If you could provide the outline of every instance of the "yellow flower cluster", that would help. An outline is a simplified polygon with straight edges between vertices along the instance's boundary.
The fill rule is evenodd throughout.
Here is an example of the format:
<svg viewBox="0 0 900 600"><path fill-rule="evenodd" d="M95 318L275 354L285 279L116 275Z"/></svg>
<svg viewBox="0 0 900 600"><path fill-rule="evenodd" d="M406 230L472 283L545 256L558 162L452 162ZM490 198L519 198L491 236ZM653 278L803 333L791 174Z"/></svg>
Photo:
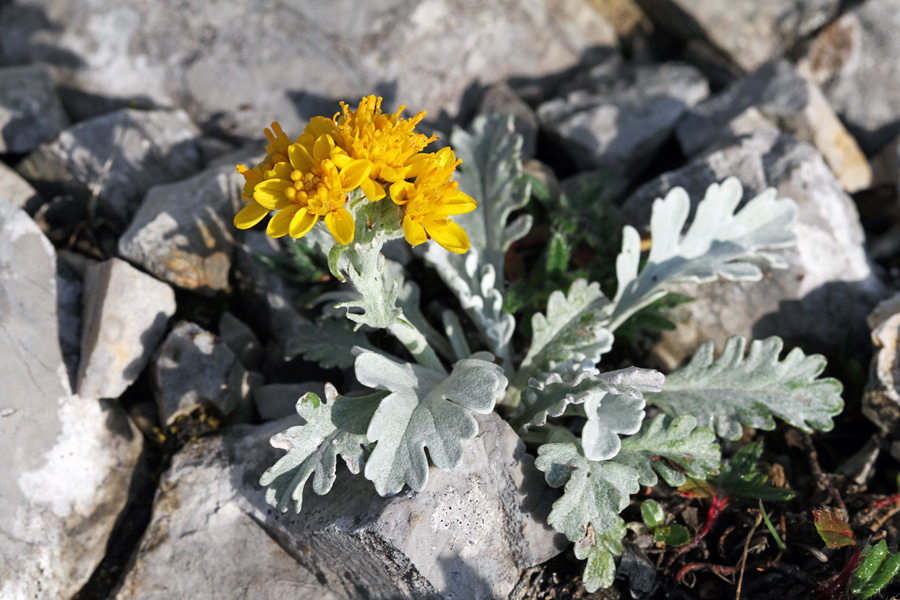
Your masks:
<svg viewBox="0 0 900 600"><path fill-rule="evenodd" d="M355 225L347 206L349 192L359 188L370 201L382 201L390 190L391 201L403 207L402 226L405 238L413 247L432 239L451 252L464 254L469 248L468 235L449 217L470 212L476 208L475 200L459 190L452 176L460 161L448 147L431 154L422 151L436 137L415 133L414 128L425 115L424 111L408 119L401 117L402 107L395 114L384 114L381 109L382 97L368 96L353 110L341 102L342 112L332 118L314 117L293 143L276 122L265 133L268 140L266 157L253 169L239 164L237 168L246 180L242 197L249 202L234 218L235 226L242 229L254 227L272 211L277 211L268 222L267 235L301 238L322 218L337 243L343 245L353 241Z"/></svg>

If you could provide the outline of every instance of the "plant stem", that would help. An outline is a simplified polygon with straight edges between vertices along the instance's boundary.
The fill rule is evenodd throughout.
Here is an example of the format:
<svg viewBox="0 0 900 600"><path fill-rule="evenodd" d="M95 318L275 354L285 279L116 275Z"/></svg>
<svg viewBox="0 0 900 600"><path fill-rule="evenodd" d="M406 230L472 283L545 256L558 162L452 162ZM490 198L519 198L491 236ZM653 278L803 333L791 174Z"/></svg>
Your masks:
<svg viewBox="0 0 900 600"><path fill-rule="evenodd" d="M860 548L858 545L854 547L853 553L845 567L834 581L820 592L816 597L816 600L829 600L835 597L849 582L860 561Z"/></svg>
<svg viewBox="0 0 900 600"><path fill-rule="evenodd" d="M401 315L396 322L391 325L386 329L399 341L403 344L418 363L445 374L446 370L435 352L432 348L423 334L413 325Z"/></svg>

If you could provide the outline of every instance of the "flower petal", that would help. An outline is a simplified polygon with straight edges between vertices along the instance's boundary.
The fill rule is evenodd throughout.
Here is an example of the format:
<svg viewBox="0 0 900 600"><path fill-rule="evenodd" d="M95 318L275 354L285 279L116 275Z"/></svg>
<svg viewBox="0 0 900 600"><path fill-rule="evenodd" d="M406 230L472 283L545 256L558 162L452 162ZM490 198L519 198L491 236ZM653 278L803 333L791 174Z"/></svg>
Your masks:
<svg viewBox="0 0 900 600"><path fill-rule="evenodd" d="M265 216L269 214L270 210L257 202L252 201L242 208L234 217L234 225L239 229L248 229L259 223Z"/></svg>
<svg viewBox="0 0 900 600"><path fill-rule="evenodd" d="M408 216L405 216L402 225L406 241L413 246L417 246L427 241L427 235L425 230L418 221L414 220Z"/></svg>
<svg viewBox="0 0 900 600"><path fill-rule="evenodd" d="M362 182L360 186L368 199L371 201L378 201L382 199L386 196L386 192L381 184L371 179L366 178Z"/></svg>
<svg viewBox="0 0 900 600"><path fill-rule="evenodd" d="M469 239L465 231L458 225L448 220L429 223L427 230L432 239L448 251L459 254L467 252L470 247Z"/></svg>
<svg viewBox="0 0 900 600"><path fill-rule="evenodd" d="M455 215L468 213L476 209L477 205L474 199L467 195L461 192L456 192L443 197L443 202L441 208L441 212L446 215Z"/></svg>
<svg viewBox="0 0 900 600"><path fill-rule="evenodd" d="M339 245L346 245L354 240L355 226L351 213L347 210L342 208L336 211L330 212L325 216L325 221L326 225Z"/></svg>
<svg viewBox="0 0 900 600"><path fill-rule="evenodd" d="M303 144L295 143L288 147L288 154L291 165L294 169L307 173L311 170L314 165L313 159L309 151Z"/></svg>
<svg viewBox="0 0 900 600"><path fill-rule="evenodd" d="M288 234L291 221L295 214L301 207L297 205L293 205L280 211L271 218L267 226L266 233L273 238L278 238Z"/></svg>
<svg viewBox="0 0 900 600"><path fill-rule="evenodd" d="M372 163L364 159L359 159L349 162L341 171L341 177L342 187L346 190L350 190L358 188L368 176L372 169Z"/></svg>
<svg viewBox="0 0 900 600"><path fill-rule="evenodd" d="M333 139L330 135L325 134L318 137L315 142L313 149L313 158L316 163L320 163L325 160L331 158L332 149L335 148L335 143Z"/></svg>
<svg viewBox="0 0 900 600"><path fill-rule="evenodd" d="M310 119L303 132L305 134L309 134L312 138L317 140L322 136L327 134L333 136L336 131L336 128L332 120L326 117L318 116Z"/></svg>
<svg viewBox="0 0 900 600"><path fill-rule="evenodd" d="M308 233L318 220L318 215L310 212L304 207L298 210L289 225L289 233L292 238L300 238Z"/></svg>
<svg viewBox="0 0 900 600"><path fill-rule="evenodd" d="M287 207L292 204L284 194L284 190L293 185L291 181L279 179L268 179L256 185L254 189L253 197L256 202L270 210L279 210Z"/></svg>
<svg viewBox="0 0 900 600"><path fill-rule="evenodd" d="M390 187L391 200L398 205L404 205L409 199L410 193L414 190L414 186L411 182L403 181L393 183Z"/></svg>

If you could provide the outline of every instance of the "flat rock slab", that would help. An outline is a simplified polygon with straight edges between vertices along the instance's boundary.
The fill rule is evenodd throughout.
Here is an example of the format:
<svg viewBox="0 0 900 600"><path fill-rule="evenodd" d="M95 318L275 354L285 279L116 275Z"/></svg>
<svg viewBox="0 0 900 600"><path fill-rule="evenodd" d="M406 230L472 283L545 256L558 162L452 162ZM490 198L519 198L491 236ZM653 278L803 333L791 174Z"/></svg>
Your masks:
<svg viewBox="0 0 900 600"><path fill-rule="evenodd" d="M864 154L834 112L818 86L801 76L788 61L774 60L765 64L752 74L734 84L725 91L709 99L690 110L679 124L676 132L680 145L687 155L693 155L721 140L723 128L750 109L755 108L768 122L816 147L842 184L845 190L852 193L869 187L872 182L872 172Z"/></svg>
<svg viewBox="0 0 900 600"><path fill-rule="evenodd" d="M16 169L46 197L68 194L84 201L96 196L98 214L113 221L122 230L128 224L147 190L152 186L185 178L199 169L201 156L195 142L199 132L184 111L143 111L124 109L106 115L80 122L68 128L54 142L43 145L24 159Z"/></svg>
<svg viewBox="0 0 900 600"><path fill-rule="evenodd" d="M0 200L0 373L6 391L0 397L0 459L4 466L0 487L0 552L0 596L5 600L21 600L70 598L82 587L104 555L114 523L127 502L129 485L142 448L142 440L118 404L72 396L59 342L56 257L53 248L28 215L5 200Z"/></svg>
<svg viewBox="0 0 900 600"><path fill-rule="evenodd" d="M213 406L224 416L232 415L238 422L248 420L252 410L251 388L257 380L243 367L235 354L215 335L190 322L180 321L172 330L161 345L152 362L151 369L151 381L161 422L169 425L180 415L187 414L202 406Z"/></svg>
<svg viewBox="0 0 900 600"><path fill-rule="evenodd" d="M797 236L797 247L781 251L789 264L788 269L771 271L762 282L693 284L676 285L673 290L694 297L696 301L677 309L682 322L675 331L665 333L657 351L670 368L679 365L704 340L714 340L720 349L729 335L738 334L755 339L776 335L801 345L805 351L832 354L861 351L868 345L865 320L873 305L887 293L867 261L863 245L864 235L854 204L813 147L773 128L759 130L731 146L696 159L686 167L665 174L638 189L622 206L621 216L627 222L642 226L649 223L652 202L676 186L684 187L696 207L709 184L735 175L743 184L745 201L769 187L796 201L800 212L794 230Z"/></svg>
<svg viewBox="0 0 900 600"><path fill-rule="evenodd" d="M776 0L730 0L726 2L719 0L636 0L657 26L670 31L682 39L700 39L720 51L746 72L753 71L767 61L783 54L801 39L827 23L837 15L841 4L840 0L798 0L791 2Z"/></svg>
<svg viewBox="0 0 900 600"><path fill-rule="evenodd" d="M896 34L900 26L900 0L869 0L856 6L820 32L798 64L798 68L820 86L834 109L842 118L865 152L871 155L900 133L900 39Z"/></svg>
<svg viewBox="0 0 900 600"><path fill-rule="evenodd" d="M206 170L188 179L176 183L154 186L148 191L130 225L120 238L118 248L121 256L141 266L152 274L181 288L209 295L229 290L229 277L234 250L233 223L234 207L241 204L240 197L245 181L233 165Z"/></svg>
<svg viewBox="0 0 900 600"><path fill-rule="evenodd" d="M52 141L70 124L57 94L55 82L47 70L39 66L0 67L0 153L27 153L37 148L40 144Z"/></svg>
<svg viewBox="0 0 900 600"><path fill-rule="evenodd" d="M282 514L265 503L258 477L282 454L269 446L268 437L298 423L296 416L259 426L236 426L220 437L203 439L176 455L160 486L152 522L138 550L138 558L117 600L151 597L140 593L141 587L150 588L148 573L157 573L152 581L157 590L185 589L195 581L201 598L213 598L232 568L249 576L264 564L271 570L290 571L283 558L274 556L276 544L259 552L242 552L235 558L231 543L209 544L220 522L255 522L257 531L222 533L220 537L242 534L255 541L263 531L298 562L293 576L280 579L279 587L294 581L303 586L299 596L345 599L505 598L513 588L522 569L540 563L557 554L566 543L543 520L550 508L546 488L521 442L505 422L494 414L479 418L480 434L465 443L465 461L451 474L432 468L427 489L420 493L406 492L392 498L379 498L370 482L340 467L334 489L326 496L305 495L302 514ZM189 557L192 565L173 578L170 560L177 556ZM310 581L318 581L330 592L310 587ZM268 585L259 586L259 594L272 593Z"/></svg>
<svg viewBox="0 0 900 600"><path fill-rule="evenodd" d="M339 99L355 103L362 96L381 89L391 110L404 103L415 113L426 108L435 117L442 110L457 115L463 93L474 84L487 84L514 76L528 80L556 74L578 63L593 47L617 45L614 28L583 0L540 0L524 3L514 0L338 0L330 3L262 0L251 8L239 3L171 0L150 3L137 0L33 0L28 4L42 8L53 22L66 24L65 28L48 28L32 38L26 53L31 60L54 66L61 83L82 93L66 107L79 117L110 109L108 98L124 101L132 99L162 106L190 106L193 119L207 128L256 137L276 117L293 137L299 134L304 121L314 115L332 115ZM59 56L72 57L65 65Z"/></svg>
<svg viewBox="0 0 900 600"><path fill-rule="evenodd" d="M168 285L138 270L124 261L116 258L87 266L84 281L81 356L78 377L78 393L84 397L105 398L118 398L140 375L165 332L169 320L176 308L174 293Z"/></svg>
<svg viewBox="0 0 900 600"><path fill-rule="evenodd" d="M542 104L537 111L540 121L547 132L562 143L566 151L580 168L587 170L603 169L619 171L632 177L649 164L687 110L708 96L709 90L706 79L694 67L676 63L647 66L628 64L613 60L591 70L589 74L567 86L563 96Z"/></svg>

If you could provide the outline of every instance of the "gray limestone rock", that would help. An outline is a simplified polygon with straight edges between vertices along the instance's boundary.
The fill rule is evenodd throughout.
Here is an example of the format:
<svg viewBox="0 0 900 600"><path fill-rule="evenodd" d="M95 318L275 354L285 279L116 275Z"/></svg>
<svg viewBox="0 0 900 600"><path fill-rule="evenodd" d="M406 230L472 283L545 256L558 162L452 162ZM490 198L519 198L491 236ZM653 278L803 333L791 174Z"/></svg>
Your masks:
<svg viewBox="0 0 900 600"><path fill-rule="evenodd" d="M871 363L869 379L863 398L862 410L864 415L877 426L887 432L892 433L895 438L900 434L900 292L879 304L868 318L874 351Z"/></svg>
<svg viewBox="0 0 900 600"><path fill-rule="evenodd" d="M268 437L297 423L297 416L255 427L238 425L219 437L203 439L176 455L161 485L152 520L118 600L144 597L135 582L158 585L159 593L210 579L211 594L228 578L251 579L256 570L233 561L228 532L219 524L228 519L240 521L240 531L260 552L241 553L241 561L255 563L257 554L266 556L270 570L290 570L283 557L273 549L280 546L299 563L293 577L278 578L276 586L304 585L302 596L381 599L507 598L522 570L555 556L566 542L544 522L550 501L543 479L512 429L495 414L479 418L480 434L466 443L463 463L451 474L432 467L427 488L420 493L405 492L390 498L379 497L370 482L339 467L335 487L325 496L306 494L301 515L279 513L266 504L257 479L282 453L269 447ZM177 582L171 577L170 560L176 556L191 557L194 569L180 571ZM260 585L260 593L275 593ZM316 580L329 591L313 586ZM263 546L262 539L278 542Z"/></svg>
<svg viewBox="0 0 900 600"><path fill-rule="evenodd" d="M435 117L443 110L452 115L459 113L462 93L474 84L484 85L511 77L540 78L571 68L598 46L616 46L615 32L608 22L582 0L541 0L525 3L514 0L340 0L325 3L264 1L251 8L233 3L169 0L154 2L107 0L97 2L33 0L38 5L51 6L53 19L67 27L43 32L39 39L32 39L27 52L31 60L53 64L61 83L100 99L132 99L162 106L190 106L193 119L210 130L256 136L276 117L292 136L299 135L304 119L338 110L337 99L355 103L364 94L381 89L392 109L405 103L413 113L426 109ZM74 115L108 107L105 102L70 104ZM58 60L59 55L74 57L70 63Z"/></svg>
<svg viewBox="0 0 900 600"><path fill-rule="evenodd" d="M216 336L193 323L182 321L177 324L162 343L151 364L151 382L156 400L161 422L170 425L179 415L188 414L199 407L214 407L224 416L230 416L233 421L247 420L252 410L251 390L259 381L242 366L233 352Z"/></svg>
<svg viewBox="0 0 900 600"><path fill-rule="evenodd" d="M0 68L0 153L27 153L37 148L40 144L52 141L70 124L56 92L56 85L48 72L40 66L16 66Z"/></svg>
<svg viewBox="0 0 900 600"><path fill-rule="evenodd" d="M7 166L4 162L0 161L0 193L6 199L14 205L33 215L44 201L34 188L14 170Z"/></svg>
<svg viewBox="0 0 900 600"><path fill-rule="evenodd" d="M779 0L730 0L726 3L719 0L636 0L656 25L683 39L699 39L723 53L746 72L753 71L768 60L783 54L802 38L814 32L837 15L841 4L840 0L797 0L789 3Z"/></svg>
<svg viewBox="0 0 900 600"><path fill-rule="evenodd" d="M129 485L142 448L142 437L132 428L123 410L114 403L81 398L72 394L59 342L56 257L53 248L28 215L5 200L0 200L0 371L5 391L0 396L0 460L4 467L0 485L0 555L0 596L6 600L21 600L70 598L84 585L103 556L114 523L127 502Z"/></svg>
<svg viewBox="0 0 900 600"><path fill-rule="evenodd" d="M64 260L58 257L57 266L57 285L59 337L60 348L69 379L71 389L76 389L81 350L82 319L83 305L82 301L83 289L83 277Z"/></svg>
<svg viewBox="0 0 900 600"><path fill-rule="evenodd" d="M723 128L751 108L755 108L768 122L776 124L782 131L793 135L815 146L847 191L852 193L869 187L872 182L872 173L868 163L853 137L846 130L817 86L803 77L785 60L775 60L765 64L752 74L737 82L725 91L709 99L690 110L678 126L676 133L682 148L687 155L693 155L720 140Z"/></svg>
<svg viewBox="0 0 900 600"><path fill-rule="evenodd" d="M811 44L798 64L799 70L820 86L834 109L841 117L864 151L870 156L900 132L900 39L896 34L900 25L900 0L870 0L859 4L822 30Z"/></svg>
<svg viewBox="0 0 900 600"><path fill-rule="evenodd" d="M296 407L298 400L308 392L312 392L321 398L325 398L323 382L308 382L306 383L280 383L264 385L255 389L253 395L254 404L261 419L265 421L271 421L297 414Z"/></svg>
<svg viewBox="0 0 900 600"><path fill-rule="evenodd" d="M150 188L127 230L123 233L118 245L120 255L175 286L207 295L229 290L229 277L234 249L234 206L239 203L244 180L233 164L206 170L188 179L174 183L159 185Z"/></svg>
<svg viewBox="0 0 900 600"><path fill-rule="evenodd" d="M195 172L200 166L200 154L194 142L199 132L183 111L143 111L124 109L79 123L65 130L54 142L43 145L25 158L16 168L46 197L62 194L69 194L84 202L96 197L98 215L112 220L121 230L128 224L146 191L152 186L181 179Z"/></svg>
<svg viewBox="0 0 900 600"><path fill-rule="evenodd" d="M81 341L81 354L77 389L80 396L98 398L118 398L137 378L144 368L164 333L169 319L176 309L174 293L169 286L136 269L123 260L113 258L87 267L84 278L83 313L83 327Z"/></svg>
<svg viewBox="0 0 900 600"><path fill-rule="evenodd" d="M264 347L255 332L245 323L229 312L223 312L218 323L219 336L224 344L233 352L244 367L251 370L260 370L264 359Z"/></svg>
<svg viewBox="0 0 900 600"><path fill-rule="evenodd" d="M675 63L647 66L626 64L613 60L592 69L589 74L568 86L563 96L542 104L537 112L544 129L560 142L576 164L584 170L600 169L615 170L627 176L634 176L649 164L687 110L707 97L709 90L705 79L694 67Z"/></svg>
<svg viewBox="0 0 900 600"><path fill-rule="evenodd" d="M693 284L676 285L673 290L694 297L696 301L677 309L681 322L676 330L664 333L656 352L670 368L679 365L703 340L714 340L720 348L729 335L739 334L756 339L777 335L802 346L805 351L832 354L844 351L856 352L867 346L865 319L870 309L887 291L873 272L863 249L864 236L856 208L814 147L771 128L760 130L731 146L699 158L683 168L665 174L638 189L621 207L622 220L644 227L649 222L652 202L677 185L686 189L694 205L702 199L708 185L734 175L743 183L745 200L769 187L775 187L779 195L795 199L800 210L795 228L797 247L782 251L790 267L769 272L762 282Z"/></svg>

